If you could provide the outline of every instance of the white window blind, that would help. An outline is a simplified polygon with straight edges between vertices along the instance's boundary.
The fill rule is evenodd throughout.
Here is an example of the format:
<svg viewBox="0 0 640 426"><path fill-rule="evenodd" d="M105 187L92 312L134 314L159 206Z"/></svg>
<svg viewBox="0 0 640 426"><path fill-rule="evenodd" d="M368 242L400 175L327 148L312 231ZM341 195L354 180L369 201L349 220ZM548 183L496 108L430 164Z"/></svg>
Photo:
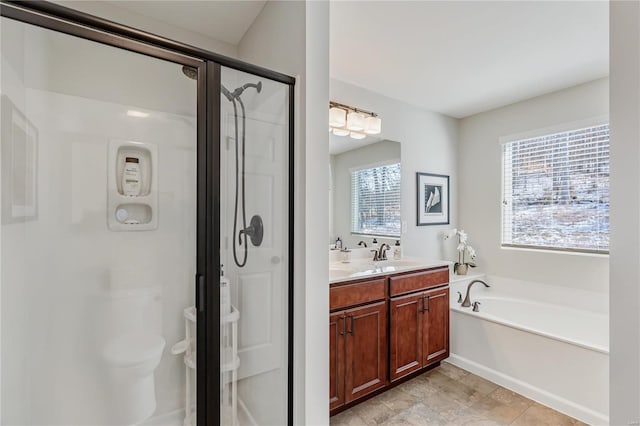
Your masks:
<svg viewBox="0 0 640 426"><path fill-rule="evenodd" d="M503 179L502 246L509 246L606 253L609 249L609 124L595 126L510 142L503 145Z"/></svg>
<svg viewBox="0 0 640 426"><path fill-rule="evenodd" d="M401 228L400 211L400 184L401 176L399 163L351 171L352 212L351 229L352 233L370 235L399 237Z"/></svg>

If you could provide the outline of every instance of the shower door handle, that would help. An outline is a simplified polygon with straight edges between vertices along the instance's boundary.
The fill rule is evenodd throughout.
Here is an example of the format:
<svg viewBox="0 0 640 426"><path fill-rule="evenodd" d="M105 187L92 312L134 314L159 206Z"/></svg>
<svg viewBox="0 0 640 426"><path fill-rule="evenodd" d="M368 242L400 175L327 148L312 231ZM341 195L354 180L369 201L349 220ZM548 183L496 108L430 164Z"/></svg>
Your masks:
<svg viewBox="0 0 640 426"><path fill-rule="evenodd" d="M199 313L204 311L204 302L203 304L204 296L204 287L205 283L204 276L196 273L196 290L195 301L196 309Z"/></svg>

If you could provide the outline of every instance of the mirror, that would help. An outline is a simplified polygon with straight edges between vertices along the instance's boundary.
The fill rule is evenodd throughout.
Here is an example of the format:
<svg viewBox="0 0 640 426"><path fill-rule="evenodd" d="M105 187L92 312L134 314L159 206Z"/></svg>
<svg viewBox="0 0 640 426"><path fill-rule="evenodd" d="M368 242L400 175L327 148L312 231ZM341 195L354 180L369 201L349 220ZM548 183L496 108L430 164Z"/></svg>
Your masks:
<svg viewBox="0 0 640 426"><path fill-rule="evenodd" d="M344 247L356 248L359 241L365 241L370 247L373 238L377 237L378 243L386 242L391 245L400 237L401 228L400 207L401 181L400 177L401 167L401 146L399 142L368 137L357 142L350 138L331 135L330 152L330 181L329 212L330 218L329 243L332 248L339 236Z"/></svg>

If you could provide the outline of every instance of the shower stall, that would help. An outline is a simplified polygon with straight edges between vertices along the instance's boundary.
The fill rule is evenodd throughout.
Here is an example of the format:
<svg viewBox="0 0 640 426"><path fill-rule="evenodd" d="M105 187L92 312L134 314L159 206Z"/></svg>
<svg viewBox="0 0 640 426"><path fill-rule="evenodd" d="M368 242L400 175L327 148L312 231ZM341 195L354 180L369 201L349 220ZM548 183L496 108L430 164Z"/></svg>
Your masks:
<svg viewBox="0 0 640 426"><path fill-rule="evenodd" d="M45 2L1 2L0 233L0 423L22 425L213 425L292 424L293 185L292 180L294 78Z"/></svg>

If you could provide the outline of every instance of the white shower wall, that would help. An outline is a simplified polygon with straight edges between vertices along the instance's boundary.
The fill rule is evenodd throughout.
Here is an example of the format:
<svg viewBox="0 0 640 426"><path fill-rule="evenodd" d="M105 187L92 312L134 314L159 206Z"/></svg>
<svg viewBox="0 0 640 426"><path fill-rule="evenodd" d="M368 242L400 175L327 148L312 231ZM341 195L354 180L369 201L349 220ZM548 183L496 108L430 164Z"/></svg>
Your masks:
<svg viewBox="0 0 640 426"><path fill-rule="evenodd" d="M71 418L95 420L95 414L109 407L99 407L104 398L97 398L96 392L104 392L106 367L101 360L100 350L106 343L107 319L98 318L99 305L106 302L106 292L111 289L137 287L157 287L162 311L155 313L148 325L148 331L162 335L167 342L163 358L156 372L157 414L181 408L184 389L184 369L181 359L168 353L168 347L183 338L182 310L193 303L193 282L195 271L195 126L193 118L157 113L145 125L125 115L124 106L27 89L28 115L40 132L39 151L39 217L36 221L4 226L2 236L3 250L2 281L3 301L2 325L22 325L20 333L27 337L19 369L3 361L3 390L24 388L26 408L34 423L55 421L55 411L62 422L72 411L76 412ZM159 148L159 227L154 231L112 233L106 226L106 192L107 142L114 138L156 143ZM114 277L119 271L134 269L135 276L119 282ZM51 398L64 382L64 398ZM3 415L10 415L13 405L3 404ZM11 343L4 341L5 353L12 353ZM14 375L14 383L4 382Z"/></svg>
<svg viewBox="0 0 640 426"><path fill-rule="evenodd" d="M143 99L132 102L140 86L160 92L171 83L149 69L129 65L135 74L117 72L103 87L119 87L119 91L82 95L84 88L101 83L85 68L77 67L60 51L50 47L63 44L57 36L49 38L42 30L27 30L12 21L2 21L2 91L38 129L37 166L37 219L1 225L2 260L1 269L2 379L2 424L108 424L116 407L108 406L110 393L108 371L102 352L110 337L127 330L126 321L118 331L118 322L108 316L113 290L153 288L154 304L142 313L146 332L160 335L167 341L159 367L155 370L156 416L183 408L184 368L181 357L170 355L169 348L184 337L183 309L194 303L196 220L196 121L193 115L147 108L161 104ZM158 149L158 228L152 231L114 232L107 228L107 166L108 142L114 139L154 143ZM72 40L65 50L91 69L92 58L110 50L111 58L130 53L100 46L95 53L83 49L86 41ZM172 69L178 86L192 84L192 89L175 102L182 106L191 98L195 112L196 85L181 74L180 66L158 62L158 68ZM136 118L125 115L131 109L149 112L148 118ZM127 68L127 57L110 65ZM114 102L121 90L127 104ZM66 67L71 74L58 73ZM108 78L108 67L101 73Z"/></svg>

